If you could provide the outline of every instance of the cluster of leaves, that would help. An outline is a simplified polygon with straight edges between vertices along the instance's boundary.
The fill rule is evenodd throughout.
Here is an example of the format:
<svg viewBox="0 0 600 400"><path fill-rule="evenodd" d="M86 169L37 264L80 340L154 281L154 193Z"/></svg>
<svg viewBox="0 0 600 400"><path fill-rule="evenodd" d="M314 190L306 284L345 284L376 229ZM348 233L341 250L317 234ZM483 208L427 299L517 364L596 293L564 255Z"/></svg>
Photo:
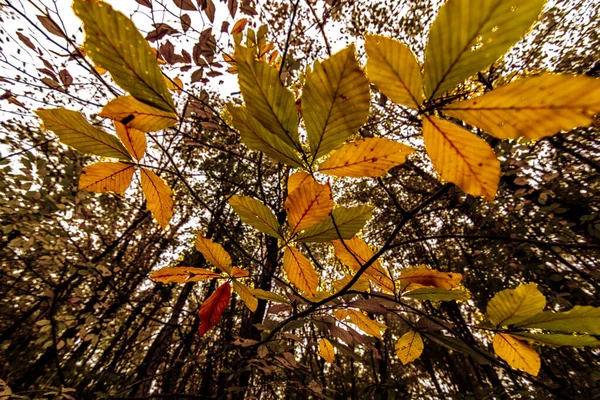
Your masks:
<svg viewBox="0 0 600 400"><path fill-rule="evenodd" d="M365 45L368 58L365 75L355 56L354 44L321 62L316 62L306 74L299 99L282 84L273 45L266 42L264 30L249 34L245 46L241 44L243 23L235 26L235 52L228 60L237 72L244 106L229 105L227 109L244 144L295 170L285 181L287 225L280 222L266 204L247 196L231 196L228 203L244 222L279 241L283 254L283 266L294 295L286 297L250 287L241 282L251 271L232 266L231 256L217 243L198 235L196 248L223 273L193 267L167 267L152 274L155 281L184 283L215 279L226 279L204 303L199 311L201 335L216 325L229 301L232 287L250 310L255 312L259 299L295 305L298 298L307 313L316 312L321 305L330 304L335 320L324 319L332 332L350 324L379 339L387 327L365 313L374 308L358 301L337 302L344 294L361 293L398 302L404 297L433 301L466 300L465 290L457 289L463 276L420 267L396 271L385 269L378 259L389 249L389 242L376 252L357 234L371 217L373 206L346 207L334 204L332 189L323 175L354 178L383 176L418 151L407 144L381 137L360 138L360 130L370 115L370 82L395 103L412 109L422 123L422 134L426 152L439 176L471 195L494 200L500 178L500 163L488 141L456 122L461 120L497 139L525 138L535 140L575 127L589 125L600 108L600 84L594 78L543 73L511 82L498 88L478 88L470 78L496 60L526 33L545 5L543 0L514 1L490 0L473 7L472 0L449 0L440 10L430 32L423 67L405 44L383 36L367 35ZM89 191L124 193L138 168L148 207L161 226L166 229L173 214L172 190L151 170L139 164L146 150L146 133L169 128L178 122L177 110L169 90L181 90L181 83L165 80L153 51L129 19L97 0L75 0L74 10L84 23L86 38L83 48L97 66L108 71L116 83L130 94L110 101L99 115L113 120L118 138L91 125L80 113L64 109L37 110L46 128L57 134L63 143L89 154L120 161L102 161L85 168L78 187ZM498 355L514 367L536 375L539 369L539 356L521 340L553 345L598 346L598 340L586 334L599 334L597 307L578 307L562 313L544 312L545 298L533 285L524 285L512 291L502 291L489 303L487 315L495 335L493 345ZM300 249L301 244L331 242L337 258L354 272L335 282L331 289L323 285L313 263ZM403 364L418 359L425 345L417 328L409 330L397 342L396 351ZM332 343L324 337L319 344L321 357L332 363L335 353ZM466 85L478 94L459 101ZM533 331L537 330L582 333L578 336ZM277 330L271 330L263 340L269 341Z"/></svg>

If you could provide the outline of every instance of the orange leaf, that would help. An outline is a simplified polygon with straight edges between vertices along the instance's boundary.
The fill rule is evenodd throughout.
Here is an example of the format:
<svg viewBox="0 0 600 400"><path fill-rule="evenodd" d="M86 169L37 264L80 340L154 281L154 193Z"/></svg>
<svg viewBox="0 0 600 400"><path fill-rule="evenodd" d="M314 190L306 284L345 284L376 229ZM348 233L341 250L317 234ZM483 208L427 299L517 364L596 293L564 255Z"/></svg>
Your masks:
<svg viewBox="0 0 600 400"><path fill-rule="evenodd" d="M200 335L204 335L209 330L216 325L226 307L228 305L231 293L231 287L229 282L225 282L225 283L215 290L215 291L201 306L198 314L200 321L198 330Z"/></svg>
<svg viewBox="0 0 600 400"><path fill-rule="evenodd" d="M236 267L233 267L231 272L231 276L235 278L248 277L249 275L249 271L247 270Z"/></svg>
<svg viewBox="0 0 600 400"><path fill-rule="evenodd" d="M304 184L315 180L312 176L306 172L300 171L291 175L288 179L288 194L291 193Z"/></svg>
<svg viewBox="0 0 600 400"><path fill-rule="evenodd" d="M291 232L290 235L292 235L326 220L333 208L334 203L329 185L320 184L315 181L308 181L289 194L286 200L285 207L287 212L288 220Z"/></svg>
<svg viewBox="0 0 600 400"><path fill-rule="evenodd" d="M399 281L409 283L409 288L414 289L421 287L433 287L447 289L449 290L458 287L462 278L462 274L456 273L449 273L431 269L421 266L423 267L412 268L406 269L402 271L400 276Z"/></svg>
<svg viewBox="0 0 600 400"><path fill-rule="evenodd" d="M319 279L314 267L306 257L301 252L294 248L290 247L286 247L284 251L284 258L283 267L288 277L289 281L301 290L314 297L318 286Z"/></svg>
<svg viewBox="0 0 600 400"><path fill-rule="evenodd" d="M332 241L335 251L336 257L343 263L351 267L354 271L358 271L366 262L374 256L373 250L360 238L355 237L349 240L336 240ZM363 276L369 279L379 287L387 292L394 293L395 286L387 271L383 268L377 259L365 272Z"/></svg>
<svg viewBox="0 0 600 400"><path fill-rule="evenodd" d="M131 128L127 127L120 122L114 121L115 129L117 134L130 154L134 156L138 161L142 159L145 153L146 149L146 137L144 133L136 129Z"/></svg>
<svg viewBox="0 0 600 400"><path fill-rule="evenodd" d="M231 34L234 34L238 33L243 32L244 29L248 21L246 18L242 18L235 23L232 29Z"/></svg>
<svg viewBox="0 0 600 400"><path fill-rule="evenodd" d="M155 281L165 283L173 282L178 283L197 282L221 277L221 275L209 270L200 268L190 267L165 267L151 273L150 278Z"/></svg>
<svg viewBox="0 0 600 400"><path fill-rule="evenodd" d="M173 214L173 201L171 188L167 185L165 181L159 177L153 172L145 168L141 168L141 183L142 189L146 197L147 208L151 211L153 216L164 230L166 228Z"/></svg>
<svg viewBox="0 0 600 400"><path fill-rule="evenodd" d="M98 162L84 168L80 177L79 184L79 189L95 192L113 192L121 194L128 188L131 182L135 168L133 165L117 162L118 163L108 162Z"/></svg>

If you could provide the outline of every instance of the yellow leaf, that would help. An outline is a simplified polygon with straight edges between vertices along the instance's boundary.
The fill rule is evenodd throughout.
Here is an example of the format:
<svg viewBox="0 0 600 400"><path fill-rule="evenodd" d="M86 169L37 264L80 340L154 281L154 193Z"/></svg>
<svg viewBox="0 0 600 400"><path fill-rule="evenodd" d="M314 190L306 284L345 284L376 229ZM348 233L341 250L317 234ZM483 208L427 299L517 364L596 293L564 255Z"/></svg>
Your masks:
<svg viewBox="0 0 600 400"><path fill-rule="evenodd" d="M280 226L273 212L265 205L259 201L246 196L233 195L228 203L240 217L242 221L267 234L276 238L283 239Z"/></svg>
<svg viewBox="0 0 600 400"><path fill-rule="evenodd" d="M374 207L372 206L363 205L363 206L350 207L348 208L340 206L336 207L325 221L306 230L295 238L297 241L308 242L325 242L342 238L345 239L351 239L359 230L363 228L367 220L371 218Z"/></svg>
<svg viewBox="0 0 600 400"><path fill-rule="evenodd" d="M173 201L171 188L159 177L153 172L145 168L141 168L141 183L142 189L146 197L146 202L147 208L151 211L153 216L164 230L166 228L173 214Z"/></svg>
<svg viewBox="0 0 600 400"><path fill-rule="evenodd" d="M530 283L519 285L516 289L510 290L511 289L504 290L496 294L489 302L487 306L487 315L490 321L495 325L505 326L510 325L542 312L546 304L546 300L543 294L537 289L537 285Z"/></svg>
<svg viewBox="0 0 600 400"><path fill-rule="evenodd" d="M449 0L441 8L431 27L425 54L424 76L425 92L429 99L438 97L466 79L489 65L502 55L527 32L540 13L546 0L479 0L476 4L471 0Z"/></svg>
<svg viewBox="0 0 600 400"><path fill-rule="evenodd" d="M368 292L370 288L368 280L361 277L356 281L349 290L354 290L360 292ZM342 278L333 282L334 293L339 291L348 284L348 282L352 279L352 275L347 275Z"/></svg>
<svg viewBox="0 0 600 400"><path fill-rule="evenodd" d="M308 181L297 189L290 193L286 199L285 207L290 228L290 236L307 228L309 228L327 219L333 208L334 204L330 188L328 184L320 184L315 181Z"/></svg>
<svg viewBox="0 0 600 400"><path fill-rule="evenodd" d="M126 126L144 132L151 132L165 129L174 125L177 121L177 115L172 112L167 112L153 107L143 103L130 96L120 96L110 101L99 114L102 117L108 118L121 123Z"/></svg>
<svg viewBox="0 0 600 400"><path fill-rule="evenodd" d="M268 301L280 303L290 303L287 299L280 295L272 292L263 290L262 289L258 289L254 288L256 289L250 289L255 297Z"/></svg>
<svg viewBox="0 0 600 400"><path fill-rule="evenodd" d="M284 251L284 256L283 267L286 272L289 281L301 290L305 292L310 296L315 296L319 279L316 271L308 259L298 250L292 247L286 247Z"/></svg>
<svg viewBox="0 0 600 400"><path fill-rule="evenodd" d="M351 322L364 332L372 336L382 339L382 334L387 328L387 326L371 319L361 312L357 310L347 310Z"/></svg>
<svg viewBox="0 0 600 400"><path fill-rule="evenodd" d="M323 338L322 338L319 343L319 355L325 360L330 363L333 363L335 359L335 353L333 345L327 339Z"/></svg>
<svg viewBox="0 0 600 400"><path fill-rule="evenodd" d="M183 91L184 86L182 81L178 76L173 79L173 82L176 86L175 91L179 94L181 94Z"/></svg>
<svg viewBox="0 0 600 400"><path fill-rule="evenodd" d="M99 74L100 75L102 75L106 73L107 71L106 69L99 66L93 66L93 70Z"/></svg>
<svg viewBox="0 0 600 400"><path fill-rule="evenodd" d="M89 57L99 66L108 70L116 83L139 101L165 111L174 111L175 107L154 54L148 43L136 28L132 21L120 12L116 11L106 2L95 0L74 0L73 7L75 14L84 22L85 40L84 47Z"/></svg>
<svg viewBox="0 0 600 400"><path fill-rule="evenodd" d="M298 116L296 112L294 94L283 86L279 77L279 71L265 62L255 60L252 52L241 46L236 46L234 57L237 62L239 85L245 103L250 115L256 119L269 131L291 147L297 150L300 146L298 131Z"/></svg>
<svg viewBox="0 0 600 400"><path fill-rule="evenodd" d="M541 362L538 353L530 347L527 344L511 335L504 333L496 333L493 340L493 346L496 354L508 363L511 367L522 370L534 376L537 376L540 368Z"/></svg>
<svg viewBox="0 0 600 400"><path fill-rule="evenodd" d="M315 63L313 69L307 76L302 96L302 112L311 149L312 154L315 160L340 146L347 138L356 133L361 126L367 121L370 105L370 93L369 84L355 57L355 45L351 45L324 61Z"/></svg>
<svg viewBox="0 0 600 400"><path fill-rule="evenodd" d="M114 122L115 129L118 136L126 148L133 157L139 161L143 158L146 150L146 138L145 133L136 129L129 128L119 122L115 121Z"/></svg>
<svg viewBox="0 0 600 400"><path fill-rule="evenodd" d="M107 157L131 161L131 157L125 148L116 137L91 125L79 112L62 108L54 109L39 109L34 112L43 120L45 129L53 131L59 138L61 142L74 148L82 152L103 157Z"/></svg>
<svg viewBox="0 0 600 400"><path fill-rule="evenodd" d="M556 134L561 130L568 130L581 126L589 126L594 120L594 115L600 112L600 79L584 76L556 75L547 73L538 76L522 79L491 91L481 96L448 105L442 109L445 113L477 127L500 139L514 138L521 136L536 140Z"/></svg>
<svg viewBox="0 0 600 400"><path fill-rule="evenodd" d="M253 294L249 288L242 284L234 280L233 283L233 289L238 295L249 309L253 312L255 312L257 308L258 304L258 300Z"/></svg>
<svg viewBox="0 0 600 400"><path fill-rule="evenodd" d="M444 179L455 184L465 192L474 196L484 196L490 200L494 200L500 178L500 164L494 151L486 141L453 123L430 115L423 122L423 135L427 152L438 174Z"/></svg>
<svg viewBox="0 0 600 400"><path fill-rule="evenodd" d="M299 187L304 184L315 180L312 176L306 172L300 171L291 175L288 179L288 184L287 186L288 190L288 194L293 192Z"/></svg>
<svg viewBox="0 0 600 400"><path fill-rule="evenodd" d="M414 149L401 143L384 138L368 138L348 143L339 149L335 151L323 162L319 166L319 172L330 175L346 177L377 177L385 175L389 169L405 162L407 156L413 153Z"/></svg>
<svg viewBox="0 0 600 400"><path fill-rule="evenodd" d="M456 273L449 273L431 269L424 267L417 267L415 268L409 268L402 270L398 280L409 284L406 288L415 289L421 287L432 287L446 289L448 290L456 288L459 286L462 278L462 274Z"/></svg>
<svg viewBox="0 0 600 400"><path fill-rule="evenodd" d="M233 271L231 267L232 261L230 256L220 244L216 243L209 239L205 238L198 234L195 243L196 249L202 253L206 260L223 271L231 275Z"/></svg>
<svg viewBox="0 0 600 400"><path fill-rule="evenodd" d="M83 169L79 182L79 189L95 192L113 192L121 194L128 188L132 180L136 168L130 164L106 162L100 162L88 166Z"/></svg>
<svg viewBox="0 0 600 400"><path fill-rule="evenodd" d="M422 76L420 67L414 55L406 45L394 39L376 35L365 35L365 48L368 54L367 69L367 75L370 81L377 85L380 91L396 103L416 109L421 105L424 97L422 86Z"/></svg>
<svg viewBox="0 0 600 400"><path fill-rule="evenodd" d="M236 21L232 29L231 34L242 33L248 21L246 18L239 19L241 20Z"/></svg>
<svg viewBox="0 0 600 400"><path fill-rule="evenodd" d="M424 346L421 336L418 332L411 330L402 336L398 341L395 346L396 354L400 358L401 362L405 365L419 358L423 352Z"/></svg>
<svg viewBox="0 0 600 400"><path fill-rule="evenodd" d="M349 310L345 309L336 309L338 310L334 310L334 314L335 318L339 320L339 321L343 321L347 318L349 317Z"/></svg>
<svg viewBox="0 0 600 400"><path fill-rule="evenodd" d="M369 260L375 255L373 251L361 238L355 237L349 240L336 240L332 241L335 251L336 256L341 262L350 267L356 272ZM390 293L394 293L395 286L388 273L382 266L377 259L367 269L363 275L374 283L383 290Z"/></svg>
<svg viewBox="0 0 600 400"><path fill-rule="evenodd" d="M231 272L231 276L235 278L248 277L249 275L249 271L238 267L233 267Z"/></svg>
<svg viewBox="0 0 600 400"><path fill-rule="evenodd" d="M283 140L266 129L256 118L251 115L246 107L235 107L231 104L228 104L228 110L233 118L233 125L239 133L244 144L253 150L260 151L273 159L294 167L302 167L302 162L298 155L297 151Z"/></svg>
<svg viewBox="0 0 600 400"><path fill-rule="evenodd" d="M212 271L206 269L191 267L165 267L151 273L150 278L155 281L165 283L173 282L183 284L189 282L197 282L221 277L221 275Z"/></svg>

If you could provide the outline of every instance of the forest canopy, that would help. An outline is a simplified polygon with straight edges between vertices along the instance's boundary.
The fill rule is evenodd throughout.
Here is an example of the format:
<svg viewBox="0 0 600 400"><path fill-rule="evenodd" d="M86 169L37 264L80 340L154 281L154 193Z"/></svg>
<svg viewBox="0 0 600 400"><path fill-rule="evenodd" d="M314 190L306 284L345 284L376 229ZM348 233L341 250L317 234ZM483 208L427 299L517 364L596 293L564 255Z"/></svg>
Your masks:
<svg viewBox="0 0 600 400"><path fill-rule="evenodd" d="M594 398L600 387L600 275L598 271L600 248L600 58L600 5L591 0L449 0L445 1L243 0L136 0L125 3L97 0L33 0L28 2L0 0L0 126L1 218L0 399L374 398L427 399Z"/></svg>

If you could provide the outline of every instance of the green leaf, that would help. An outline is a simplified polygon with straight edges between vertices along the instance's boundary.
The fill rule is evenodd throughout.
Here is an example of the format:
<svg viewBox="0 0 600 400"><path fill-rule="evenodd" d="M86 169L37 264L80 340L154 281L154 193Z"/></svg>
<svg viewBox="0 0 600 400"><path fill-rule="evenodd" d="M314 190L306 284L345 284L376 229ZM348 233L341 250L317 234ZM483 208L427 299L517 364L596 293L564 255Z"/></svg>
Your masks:
<svg viewBox="0 0 600 400"><path fill-rule="evenodd" d="M239 133L244 144L253 150L260 151L264 153L275 160L279 161L291 166L303 168L297 152L284 141L274 134L270 132L255 118L251 116L246 107L238 107L228 104L228 109L233 118L233 124Z"/></svg>
<svg viewBox="0 0 600 400"><path fill-rule="evenodd" d="M461 290L451 290L440 288L417 288L419 289L412 290L403 294L402 297L408 297L420 300L441 301L463 300L467 300L469 297L465 291Z"/></svg>
<svg viewBox="0 0 600 400"><path fill-rule="evenodd" d="M98 129L93 126L78 112L60 107L55 109L41 109L34 111L43 121L45 129L53 131L63 143L68 145L84 153L91 154L103 157L115 158L125 160L132 160L127 150L116 137L102 130Z"/></svg>
<svg viewBox="0 0 600 400"><path fill-rule="evenodd" d="M315 160L340 146L347 138L356 133L367 120L370 104L370 95L369 84L355 57L355 48L353 44L322 62L315 62L313 69L307 76L302 97L302 110L312 154Z"/></svg>
<svg viewBox="0 0 600 400"><path fill-rule="evenodd" d="M370 81L376 84L380 91L394 102L417 110L423 101L422 75L420 67L414 55L406 45L394 39L376 35L366 35L365 40L365 49L368 55L367 68L367 75Z"/></svg>
<svg viewBox="0 0 600 400"><path fill-rule="evenodd" d="M330 217L325 221L305 231L298 236L297 240L301 242L325 242L340 239L333 222L335 219L335 224L339 230L342 239L351 239L356 233L362 229L367 221L371 218L374 207L362 205L348 208L340 206L334 209L331 213Z"/></svg>
<svg viewBox="0 0 600 400"><path fill-rule="evenodd" d="M462 353L466 355L471 356L474 361L480 364L490 364L490 360L480 353L488 354L485 350L478 347L474 345L471 346L459 339L441 334L435 333L426 333L422 332L422 335L440 345L455 351Z"/></svg>
<svg viewBox="0 0 600 400"><path fill-rule="evenodd" d="M510 289L504 290L496 294L489 302L487 308L487 315L490 321L496 326L505 326L513 324L541 312L544 308L546 304L546 299L533 283L519 285L516 289Z"/></svg>
<svg viewBox="0 0 600 400"><path fill-rule="evenodd" d="M600 346L600 341L593 337L588 335L580 335L556 334L543 334L521 333L513 332L511 335L524 339L546 345L553 346L566 346L577 347L594 346L592 347Z"/></svg>
<svg viewBox="0 0 600 400"><path fill-rule="evenodd" d="M600 307L584 306L575 306L571 310L564 312L543 312L526 319L522 320L515 324L515 327L524 328L534 328L552 331L567 332L584 332L595 335L600 335Z"/></svg>
<svg viewBox="0 0 600 400"><path fill-rule="evenodd" d="M425 94L430 99L440 96L474 74L488 66L502 55L526 33L543 8L545 0L482 0L475 2L471 0L449 0L441 8L431 28L425 54L424 76Z"/></svg>
<svg viewBox="0 0 600 400"><path fill-rule="evenodd" d="M279 239L283 239L281 232L281 228L275 216L269 208L261 202L246 196L234 195L228 202L243 222L269 235Z"/></svg>
<svg viewBox="0 0 600 400"><path fill-rule="evenodd" d="M84 22L85 40L84 47L87 53L96 65L108 70L116 83L138 100L164 111L174 111L175 107L154 54L148 43L136 28L132 21L120 12L116 11L107 3L96 0L74 0L73 7L75 14Z"/></svg>
<svg viewBox="0 0 600 400"><path fill-rule="evenodd" d="M236 46L234 57L237 63L240 90L249 113L261 123L265 128L291 147L299 149L300 145L298 134L298 118L294 96L291 92L282 85L277 69L264 62L255 60L251 52L243 46Z"/></svg>

